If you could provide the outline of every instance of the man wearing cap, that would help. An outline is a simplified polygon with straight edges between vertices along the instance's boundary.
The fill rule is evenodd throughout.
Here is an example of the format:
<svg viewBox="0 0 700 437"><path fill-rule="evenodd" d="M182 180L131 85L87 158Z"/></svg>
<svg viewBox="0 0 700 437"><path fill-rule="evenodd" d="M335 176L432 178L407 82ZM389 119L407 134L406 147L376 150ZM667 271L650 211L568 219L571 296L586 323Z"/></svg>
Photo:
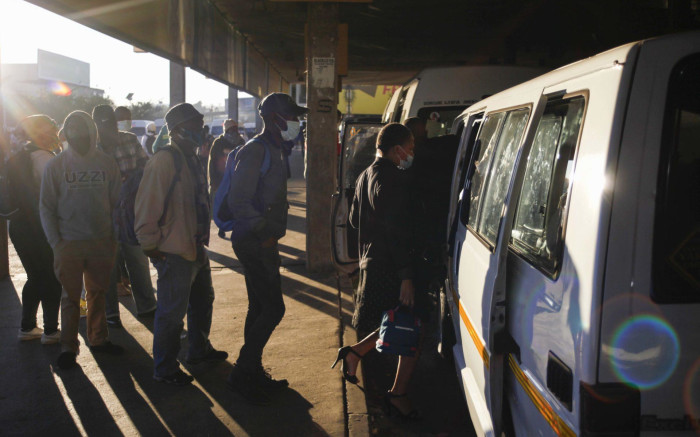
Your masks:
<svg viewBox="0 0 700 437"><path fill-rule="evenodd" d="M82 111L73 111L65 120L63 129L69 146L46 165L42 179L40 198L40 216L45 235L54 252L54 271L62 286L61 311L61 353L56 364L64 370L74 366L79 347L78 332L80 316L80 297L84 285L86 291L87 309L87 334L91 352L121 354L124 348L109 342L105 310L105 296L115 258L116 245L112 223L112 213L118 197L121 184L119 168L114 159L96 148L97 129L90 115Z"/></svg>
<svg viewBox="0 0 700 437"><path fill-rule="evenodd" d="M210 151L208 166L209 172L210 193L211 199L214 199L217 190L223 178L225 170L228 154L237 147L243 145L245 142L238 132L238 125L236 121L232 119L228 119L223 122L223 134L216 138ZM222 238L225 238L225 232L220 230L218 235Z"/></svg>
<svg viewBox="0 0 700 437"><path fill-rule="evenodd" d="M282 143L295 139L299 131L299 116L307 112L306 108L298 107L289 95L275 92L263 98L258 108L264 123L263 131L239 149L235 156L237 164L233 173L227 201L234 223L231 239L234 252L243 266L249 302L244 332L244 343L235 366L228 379L229 386L253 404L265 404L269 402L270 395L288 385L286 380L274 380L262 367L263 350L272 333L283 317L285 310L281 289L280 260L278 241L286 232L288 203L287 198L287 172L282 153Z"/></svg>
<svg viewBox="0 0 700 437"><path fill-rule="evenodd" d="M214 295L209 258L204 247L209 244L210 216L210 205L205 171L195 152L203 140L203 117L191 104L183 103L171 108L164 118L170 134L170 144L158 150L146 164L135 202L135 231L142 249L152 261L158 272L157 288L158 296L154 327L153 353L154 357L154 380L175 385L189 384L194 378L182 371L177 361L184 316L188 316L188 363L194 365L207 361L222 361L228 357L228 353L214 349L209 341Z"/></svg>

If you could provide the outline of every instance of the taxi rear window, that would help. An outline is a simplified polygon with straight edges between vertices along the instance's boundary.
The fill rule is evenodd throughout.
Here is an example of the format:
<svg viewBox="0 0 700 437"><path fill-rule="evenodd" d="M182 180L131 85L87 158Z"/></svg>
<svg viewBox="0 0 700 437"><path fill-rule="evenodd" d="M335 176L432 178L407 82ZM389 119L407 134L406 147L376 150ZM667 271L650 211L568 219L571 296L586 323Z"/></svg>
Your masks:
<svg viewBox="0 0 700 437"><path fill-rule="evenodd" d="M652 298L660 303L700 302L700 53L680 61L671 74L664 126L658 183L653 250L653 283Z"/></svg>

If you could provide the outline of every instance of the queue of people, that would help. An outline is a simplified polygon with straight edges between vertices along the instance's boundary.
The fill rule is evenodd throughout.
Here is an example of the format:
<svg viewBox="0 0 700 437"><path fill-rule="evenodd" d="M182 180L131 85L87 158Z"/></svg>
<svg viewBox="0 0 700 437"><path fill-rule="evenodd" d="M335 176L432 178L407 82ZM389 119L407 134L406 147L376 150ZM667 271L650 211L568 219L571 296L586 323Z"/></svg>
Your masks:
<svg viewBox="0 0 700 437"><path fill-rule="evenodd" d="M23 311L19 339L62 344L57 367L66 370L76 365L81 293L84 289L87 302L87 339L93 353L121 354L125 349L109 341L109 328L120 328L119 316L116 286L120 279L120 267L116 256L119 251L128 271L138 316L154 318L153 342L154 380L179 386L191 383L194 378L181 369L178 358L184 316L188 317L188 365L226 360L229 353L215 348L209 340L215 294L207 250L214 194L225 188L225 204L234 224L231 239L232 249L243 266L249 304L243 334L244 342L226 383L252 404L267 405L278 391L288 386L287 380L277 380L265 370L262 360L264 348L286 312L281 288L279 240L287 233L287 170L284 151L300 132L299 118L307 112L286 94L274 93L263 98L258 107L264 126L262 133L244 143L233 120L224 121L224 132L208 151L208 173L199 152L206 141L202 114L187 102L172 107L165 116L166 132L160 132L149 157L134 135L119 128L130 115L105 105L95 107L91 115L81 111L72 112L62 125L63 150L54 156L61 143L55 122L43 115L31 116L21 122L29 139L23 147L32 171L16 171L18 180L28 188L22 198L22 216L10 220L10 236L29 277L22 293ZM357 384L356 369L363 357L375 347L383 312L400 304L412 309L420 318L427 319L428 303L418 255L426 252L413 241L415 185L410 170L416 149L426 141L414 119L408 127L395 123L385 126L377 137L377 159L359 176L349 222L359 232L360 274L353 324L364 339L337 352L345 380ZM418 355L399 357L394 385L385 397L386 409L412 421L420 417L406 396ZM157 293L150 280L149 260L157 271ZM44 313L43 330L37 327L36 313L40 303ZM223 173L230 172L229 186L222 187ZM131 219L124 211L133 208ZM61 324L58 328L59 300Z"/></svg>

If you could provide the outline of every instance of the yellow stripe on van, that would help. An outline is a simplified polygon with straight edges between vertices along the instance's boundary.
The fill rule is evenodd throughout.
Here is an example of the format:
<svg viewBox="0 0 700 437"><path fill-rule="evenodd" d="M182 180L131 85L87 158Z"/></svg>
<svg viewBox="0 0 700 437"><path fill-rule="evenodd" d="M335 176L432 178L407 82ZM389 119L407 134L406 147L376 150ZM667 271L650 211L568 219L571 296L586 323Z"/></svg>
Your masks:
<svg viewBox="0 0 700 437"><path fill-rule="evenodd" d="M535 406L553 429L557 435L564 437L575 437L576 435L560 416L556 413L552 407L537 389L526 374L522 371L513 355L508 356L509 365L515 376L518 382L529 397Z"/></svg>
<svg viewBox="0 0 700 437"><path fill-rule="evenodd" d="M456 292L452 291L454 301L458 306L460 317L466 328L478 352L482 358L485 367L489 370L490 356L489 352L482 341L462 305Z"/></svg>

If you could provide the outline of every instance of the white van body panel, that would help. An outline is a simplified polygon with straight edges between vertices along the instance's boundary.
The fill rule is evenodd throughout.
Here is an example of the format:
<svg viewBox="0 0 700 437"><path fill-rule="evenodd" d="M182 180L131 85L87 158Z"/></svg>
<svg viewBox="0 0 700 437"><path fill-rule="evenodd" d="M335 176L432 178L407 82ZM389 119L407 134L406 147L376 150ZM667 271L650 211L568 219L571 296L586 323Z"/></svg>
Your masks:
<svg viewBox="0 0 700 437"><path fill-rule="evenodd" d="M681 350L680 357L672 374L662 386L641 393L641 415L681 421L685 410L684 399L678 395L678 388L690 389L690 371L699 361L700 331L699 327L700 303L656 304L649 299L653 286L652 269L652 254L657 192L657 176L660 166L660 149L669 83L672 70L677 62L687 56L698 53L700 45L700 35L681 34L645 42L638 61L638 69L635 75L620 153L620 162L615 181L616 190L610 228L611 237L605 283L605 302L610 304L610 311L604 308L601 320L601 353L599 364L599 378L601 382L619 381L611 364L613 355L623 352L612 342L620 320L646 314L659 315L676 334ZM664 435L650 430L647 435ZM687 431L687 435L694 435L693 431ZM694 353L686 353L694 348ZM677 432L668 435L681 435Z"/></svg>
<svg viewBox="0 0 700 437"><path fill-rule="evenodd" d="M610 340L625 319L646 313L652 305L667 320L684 349L677 368L661 389L641 390L641 416L683 421L683 381L699 363L700 328L698 304L650 304L653 237L659 157L669 79L673 66L683 57L700 52L700 32L629 44L559 69L484 100L469 108L458 119L466 123L455 167L448 227L455 226L448 265L447 297L458 337L454 355L465 396L478 433L485 422L493 426L500 418L484 419L484 406L493 415L488 371L483 354L493 356L487 333L493 320L488 294L493 291L493 277L505 274L507 328L518 352L507 355L505 391L518 435L577 435L582 429L581 383L592 385L623 382L610 365L610 354L623 353ZM512 209L517 206L527 155L521 160L516 159L500 222L501 236L492 250L460 220L459 206L465 196L460 179L471 157L465 155L471 122L481 116L528 105L532 108L522 148L529 152L528 136L538 126L538 100L553 100L583 97L585 104L574 157L572 177L567 172L563 227L563 250L557 270L553 275L538 269L512 246L503 269L491 257L508 241L501 232L511 229ZM569 370L573 380L571 401L568 406L550 391L548 367L553 357ZM693 431L668 433L668 435L691 435ZM648 435L667 435L657 432Z"/></svg>
<svg viewBox="0 0 700 437"><path fill-rule="evenodd" d="M581 135L581 141L592 145L586 153L578 156L575 178L601 182L592 189L575 189L580 186L574 183L569 216L570 228L581 227L584 232L567 235L567 250L564 261L562 278L575 278L578 273L587 279L574 286L588 293L581 293L576 302L562 301L564 289L574 287L572 281L542 281L540 272L512 254L508 256L508 294L518 296L517 303L530 311L532 305L547 305L550 311L539 313L527 321L532 324L528 329L511 332L521 348L522 370L536 381L546 381L547 348L559 344L558 350L567 351L566 358L579 378L590 365L579 362L586 359L596 363L597 357L575 357L575 351L580 348L595 352L596 333L590 331L591 319L586 319L587 330L580 332L551 328L555 326L566 327L570 310L586 311L590 315L592 292L600 289L602 271L598 254L605 249L604 238L591 239L589 235L601 235L601 229L606 230L604 223L589 218L605 215L606 207L600 196L605 174L605 160L599 158L608 154L611 134L612 114L619 89L622 70L619 65L624 63L632 45L597 56L585 64L578 63L555 71L480 102L475 108L468 108L467 113L493 112L524 104L532 105L530 118L542 94L576 92L598 87L589 99L585 125ZM478 238L459 223L455 240L462 245L457 276L459 297L464 311L472 322L482 343L487 344L484 334L488 330L489 318L481 290L487 285L484 272L488 271L490 254ZM487 376L482 359L475 351L474 344L463 344L465 364L472 369L479 391L468 392L467 397L489 397L486 385ZM539 422L544 421L525 393L521 390L515 401L533 411L524 419ZM558 406L555 398L547 399L564 419L572 425L576 423L571 413ZM525 316L514 310L508 313L510 326L521 325ZM461 323L460 334L462 339L470 339L468 329ZM573 211L587 211L579 216ZM532 130L530 119L526 130ZM490 403L487 398L480 402ZM459 312L453 308L453 315ZM580 184L584 188L591 185Z"/></svg>

